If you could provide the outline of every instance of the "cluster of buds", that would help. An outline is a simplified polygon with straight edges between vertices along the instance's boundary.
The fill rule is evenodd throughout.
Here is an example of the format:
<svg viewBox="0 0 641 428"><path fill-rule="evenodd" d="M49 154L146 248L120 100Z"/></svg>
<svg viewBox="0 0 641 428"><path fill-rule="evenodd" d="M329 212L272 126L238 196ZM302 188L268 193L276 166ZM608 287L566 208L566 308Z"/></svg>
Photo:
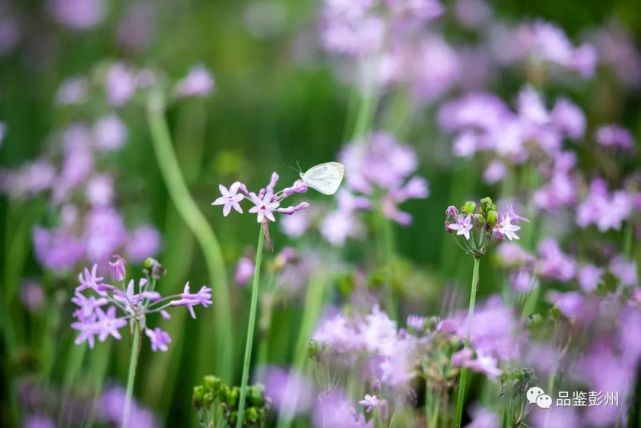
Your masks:
<svg viewBox="0 0 641 428"><path fill-rule="evenodd" d="M516 233L520 228L517 223L527 220L515 213L512 207L504 211L500 211L489 196L481 199L479 204L473 201L467 201L461 206L460 210L453 206L449 206L446 211L445 229L449 233L456 233L456 237L463 236L463 240L457 239L457 244L467 253L479 258L484 255L491 241L516 240L520 239Z"/></svg>
<svg viewBox="0 0 641 428"><path fill-rule="evenodd" d="M193 404L198 413L200 425L207 428L217 426L221 422L215 417L222 414L228 426L235 426L236 422L240 392L240 387L227 385L219 378L212 375L204 376L203 384L193 387ZM247 387L247 399L242 426L249 427L261 427L265 425L271 401L265 396L263 385L257 384Z"/></svg>

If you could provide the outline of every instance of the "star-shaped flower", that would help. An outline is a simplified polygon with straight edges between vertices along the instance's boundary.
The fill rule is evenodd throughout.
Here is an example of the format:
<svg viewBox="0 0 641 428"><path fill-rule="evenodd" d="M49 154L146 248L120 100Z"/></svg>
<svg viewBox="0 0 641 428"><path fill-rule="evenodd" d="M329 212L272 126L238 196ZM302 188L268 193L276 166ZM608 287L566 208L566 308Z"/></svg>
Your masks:
<svg viewBox="0 0 641 428"><path fill-rule="evenodd" d="M263 197L261 198L255 195L252 196L252 202L256 205L248 210L251 213L257 213L257 222L262 224L266 217L270 222L275 222L275 218L273 212L275 210L280 206L279 202L273 201L273 194L271 191L267 191Z"/></svg>
<svg viewBox="0 0 641 428"><path fill-rule="evenodd" d="M231 185L229 189L222 185L218 185L222 196L216 199L211 205L223 205L223 215L226 216L229 214L232 208L239 213L243 213L243 210L238 203L244 199L244 195L238 193L241 184L240 182L236 182Z"/></svg>
<svg viewBox="0 0 641 428"><path fill-rule="evenodd" d="M472 230L473 226L471 222L471 216L469 215L464 217L463 216L459 216L456 223L450 224L448 225L448 229L456 231L457 236L463 235L467 241L470 239L470 231Z"/></svg>

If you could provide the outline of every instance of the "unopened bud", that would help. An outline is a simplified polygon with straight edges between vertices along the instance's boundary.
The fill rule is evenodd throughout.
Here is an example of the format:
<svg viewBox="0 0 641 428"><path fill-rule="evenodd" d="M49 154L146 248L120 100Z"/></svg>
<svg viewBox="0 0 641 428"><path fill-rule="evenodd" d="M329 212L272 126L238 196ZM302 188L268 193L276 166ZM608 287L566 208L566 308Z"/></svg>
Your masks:
<svg viewBox="0 0 641 428"><path fill-rule="evenodd" d="M468 201L464 203L464 204L461 211L465 214L474 214L476 211L476 203L473 201Z"/></svg>

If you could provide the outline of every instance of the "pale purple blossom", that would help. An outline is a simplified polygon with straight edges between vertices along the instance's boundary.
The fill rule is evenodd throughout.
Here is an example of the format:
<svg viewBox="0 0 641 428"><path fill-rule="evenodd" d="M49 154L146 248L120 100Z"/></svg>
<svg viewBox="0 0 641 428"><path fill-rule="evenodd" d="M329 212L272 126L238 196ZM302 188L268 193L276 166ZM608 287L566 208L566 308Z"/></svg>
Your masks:
<svg viewBox="0 0 641 428"><path fill-rule="evenodd" d="M241 182L235 182L227 189L224 185L219 185L219 189L222 196L216 199L211 205L223 205L223 215L226 216L229 214L232 208L239 213L243 214L243 210L238 203L244 199L244 195L238 193Z"/></svg>
<svg viewBox="0 0 641 428"><path fill-rule="evenodd" d="M384 407L386 405L386 401L381 399L376 395L365 394L364 398L358 402L359 404L364 407L367 413L371 412L375 409L380 407Z"/></svg>
<svg viewBox="0 0 641 428"><path fill-rule="evenodd" d="M74 76L66 79L61 83L56 94L56 101L62 105L70 105L79 104L85 101L89 92L89 83L86 78L79 76Z"/></svg>
<svg viewBox="0 0 641 428"><path fill-rule="evenodd" d="M538 250L539 258L536 263L535 268L538 275L542 278L560 280L558 281L566 282L574 278L577 269L576 262L572 257L563 253L556 241L552 239L544 239L539 245Z"/></svg>
<svg viewBox="0 0 641 428"><path fill-rule="evenodd" d="M448 225L448 230L456 231L456 236L464 236L466 240L470 240L470 234L473 228L472 221L472 215L459 215L456 222Z"/></svg>
<svg viewBox="0 0 641 428"><path fill-rule="evenodd" d="M122 426L123 409L125 405L126 396L126 392L124 388L117 386L110 386L103 391L100 397L99 406L100 415L109 423L118 426ZM137 428L153 428L157 426L154 416L150 411L140 406L140 404L135 401L133 401L130 417L130 425Z"/></svg>
<svg viewBox="0 0 641 428"><path fill-rule="evenodd" d="M603 179L597 178L592 181L587 195L583 201L578 205L576 219L578 225L582 227L586 227L592 224L596 225L599 230L604 232L610 229L620 230L623 222L631 215L633 207L633 201L629 194L624 190L616 191L612 193L608 192L607 185Z"/></svg>
<svg viewBox="0 0 641 428"><path fill-rule="evenodd" d="M95 145L96 148L101 151L111 151L119 149L125 144L128 136L128 131L126 126L122 120L115 114L111 114L101 118L94 124L93 129Z"/></svg>
<svg viewBox="0 0 641 428"><path fill-rule="evenodd" d="M493 231L494 233L499 235L504 238L511 240L518 240L519 238L516 232L520 231L520 226L512 223L515 219L508 214L504 214L500 219ZM457 233L457 235L461 233Z"/></svg>
<svg viewBox="0 0 641 428"><path fill-rule="evenodd" d="M20 295L22 302L29 311L34 313L39 311L43 306L45 302L45 295L42 287L37 283L31 280L27 280L22 283L22 287Z"/></svg>
<svg viewBox="0 0 641 428"><path fill-rule="evenodd" d="M587 264L580 267L577 272L577 279L580 286L582 290L588 293L593 292L597 289L598 285L601 283L604 272L604 269L598 267L591 264Z"/></svg>
<svg viewBox="0 0 641 428"><path fill-rule="evenodd" d="M241 257L238 261L236 267L234 278L234 280L237 285L244 286L250 281L254 274L254 269L255 267L253 262L250 258L246 257Z"/></svg>
<svg viewBox="0 0 641 428"><path fill-rule="evenodd" d="M171 341L171 339L167 332L164 331L157 327L154 329L146 329L145 332L149 338L151 343L151 347L154 352L159 350L165 352L168 350L168 346Z"/></svg>
<svg viewBox="0 0 641 428"><path fill-rule="evenodd" d="M597 129L595 138L597 143L605 147L619 148L626 151L631 151L634 147L635 142L630 132L626 129L617 125L604 125Z"/></svg>
<svg viewBox="0 0 641 428"><path fill-rule="evenodd" d="M162 247L162 237L159 231L154 227L150 225L142 225L130 231L126 239L125 248L124 250L127 257L136 263L141 263L145 258L157 255Z"/></svg>
<svg viewBox="0 0 641 428"><path fill-rule="evenodd" d="M111 277L115 281L121 282L125 280L126 276L126 265L127 261L123 258L118 255L113 255L109 261L109 269Z"/></svg>
<svg viewBox="0 0 641 428"><path fill-rule="evenodd" d="M152 351L166 351L171 340L168 334L159 328L148 328L147 316L158 313L165 319L169 319L169 314L166 309L172 306L187 306L193 317L195 316L193 307L199 305L206 307L212 303L210 287L203 287L196 293L191 293L188 282L182 294L163 297L155 288L156 278L143 278L137 281L130 279L125 291L118 287L105 283L103 277L99 276L98 265L94 264L91 269L86 268L78 276L79 283L71 300L76 307L73 313L74 320L70 326L79 333L74 343L79 344L87 342L90 348L94 346L96 338L103 343L109 336L117 340L121 340L121 330L130 324L138 323L150 340ZM124 282L126 274L125 269L126 260L114 255L109 265L112 277L115 281Z"/></svg>
<svg viewBox="0 0 641 428"><path fill-rule="evenodd" d="M305 376L292 370L289 371L279 367L271 366L266 368L265 373L265 393L271 400L276 409L281 413L290 418L309 411L314 401L314 390L312 382Z"/></svg>
<svg viewBox="0 0 641 428"><path fill-rule="evenodd" d="M62 24L73 30L82 31L90 29L102 22L106 15L106 6L104 0L48 0L48 9L53 18Z"/></svg>
<svg viewBox="0 0 641 428"><path fill-rule="evenodd" d="M191 293L190 288L189 282L187 282L184 288L184 290L179 299L172 301L171 304L173 306L186 306L191 314L192 318L196 318L195 312L193 306L201 305L205 307L209 306L212 302L211 288L205 286L201 287L197 293Z"/></svg>
<svg viewBox="0 0 641 428"><path fill-rule="evenodd" d="M208 95L214 89L214 80L210 72L203 65L197 65L190 70L186 77L176 84L174 91L178 96L185 97L200 97Z"/></svg>
<svg viewBox="0 0 641 428"><path fill-rule="evenodd" d="M135 70L124 64L118 62L111 65L107 72L104 84L107 97L111 105L118 107L126 103L134 94L137 88L137 75Z"/></svg>
<svg viewBox="0 0 641 428"><path fill-rule="evenodd" d="M257 223L263 223L266 219L272 222L276 221L273 212L280 206L279 202L273 201L273 194L270 190L261 197L256 195L252 195L251 199L254 204L254 206L249 209L250 214L251 213L257 214Z"/></svg>

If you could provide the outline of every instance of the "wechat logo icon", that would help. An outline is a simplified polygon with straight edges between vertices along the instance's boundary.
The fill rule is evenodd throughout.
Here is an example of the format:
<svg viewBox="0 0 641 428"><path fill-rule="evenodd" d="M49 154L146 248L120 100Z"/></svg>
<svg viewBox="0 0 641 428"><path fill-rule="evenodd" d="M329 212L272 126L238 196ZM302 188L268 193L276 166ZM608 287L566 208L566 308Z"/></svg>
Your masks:
<svg viewBox="0 0 641 428"><path fill-rule="evenodd" d="M537 386L533 386L527 391L526 395L527 399L530 404L535 404L539 407L545 409L549 409L552 404L552 397L546 394L543 389Z"/></svg>

